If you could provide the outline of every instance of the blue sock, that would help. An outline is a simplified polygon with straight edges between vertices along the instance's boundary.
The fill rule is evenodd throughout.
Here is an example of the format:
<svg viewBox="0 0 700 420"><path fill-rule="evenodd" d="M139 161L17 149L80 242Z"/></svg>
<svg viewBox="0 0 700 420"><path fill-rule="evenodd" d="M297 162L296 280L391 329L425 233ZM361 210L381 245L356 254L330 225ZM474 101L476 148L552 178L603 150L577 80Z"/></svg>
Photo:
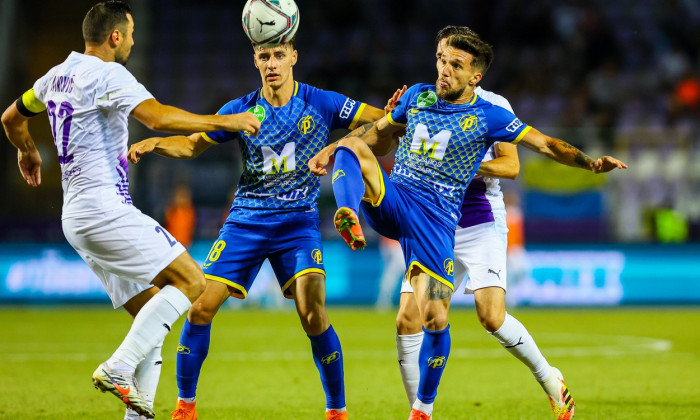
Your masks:
<svg viewBox="0 0 700 420"><path fill-rule="evenodd" d="M326 408L331 409L340 409L346 406L345 400L344 383L343 358L339 338L331 325L325 332L319 335L309 337L311 344L314 361L319 371L322 384L326 397Z"/></svg>
<svg viewBox="0 0 700 420"><path fill-rule="evenodd" d="M192 324L186 319L181 332L176 359L176 374L177 384L179 391L178 396L182 398L192 398L196 396L196 390L202 365L208 353L210 338L211 324L201 325Z"/></svg>
<svg viewBox="0 0 700 420"><path fill-rule="evenodd" d="M332 184L334 194L338 207L347 207L353 209L358 215L361 201L365 191L364 181L363 181L360 162L354 152L350 149L344 146L340 146L336 148L334 155L335 157L334 169L332 177Z"/></svg>
<svg viewBox="0 0 700 420"><path fill-rule="evenodd" d="M417 398L424 403L428 404L433 403L437 394L437 389L449 355L451 344L449 325L445 329L438 331L431 331L423 328L424 334L423 341L420 349L419 356L420 379L417 394Z"/></svg>

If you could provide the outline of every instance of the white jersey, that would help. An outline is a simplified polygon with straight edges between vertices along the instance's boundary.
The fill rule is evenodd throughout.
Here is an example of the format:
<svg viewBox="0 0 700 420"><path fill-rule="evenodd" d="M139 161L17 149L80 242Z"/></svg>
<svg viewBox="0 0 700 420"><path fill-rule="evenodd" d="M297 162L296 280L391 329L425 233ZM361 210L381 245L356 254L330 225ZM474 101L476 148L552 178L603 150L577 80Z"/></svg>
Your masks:
<svg viewBox="0 0 700 420"><path fill-rule="evenodd" d="M54 67L45 75L36 81L33 87L36 98L45 104L58 152L62 175L63 199L62 219L102 212L131 204L128 188L128 163L126 158L128 138L128 116L138 104L153 97L124 66L115 62L106 62L97 57L72 52L64 62Z"/></svg>
<svg viewBox="0 0 700 420"><path fill-rule="evenodd" d="M484 177L475 173L466 192L461 209L462 216L458 223L458 229L494 221L494 213L500 213L505 215L505 208L498 178ZM477 87L474 92L484 100L513 112L513 110L508 101L503 97L492 92ZM488 161L495 158L494 144L486 152L482 162Z"/></svg>

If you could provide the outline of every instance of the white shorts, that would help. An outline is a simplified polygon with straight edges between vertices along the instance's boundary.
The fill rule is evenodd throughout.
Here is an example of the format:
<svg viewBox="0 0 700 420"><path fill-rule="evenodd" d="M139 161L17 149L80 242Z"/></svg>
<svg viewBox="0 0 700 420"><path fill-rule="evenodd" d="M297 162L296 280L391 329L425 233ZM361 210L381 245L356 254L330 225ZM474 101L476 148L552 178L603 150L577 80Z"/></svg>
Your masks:
<svg viewBox="0 0 700 420"><path fill-rule="evenodd" d="M177 257L187 250L153 219L145 215L133 206L125 205L123 207L100 214L68 218L62 221L63 230L67 240L92 270L101 280L115 308L120 307L133 297L153 286L149 283Z"/></svg>
<svg viewBox="0 0 700 420"><path fill-rule="evenodd" d="M464 228L457 228L455 235L454 262L454 285L456 291L464 279L468 275L464 288L464 294L470 294L479 289L489 287L499 287L506 290L506 274L507 228L504 215L494 214L495 221ZM413 291L405 276L401 288L401 293L412 293Z"/></svg>

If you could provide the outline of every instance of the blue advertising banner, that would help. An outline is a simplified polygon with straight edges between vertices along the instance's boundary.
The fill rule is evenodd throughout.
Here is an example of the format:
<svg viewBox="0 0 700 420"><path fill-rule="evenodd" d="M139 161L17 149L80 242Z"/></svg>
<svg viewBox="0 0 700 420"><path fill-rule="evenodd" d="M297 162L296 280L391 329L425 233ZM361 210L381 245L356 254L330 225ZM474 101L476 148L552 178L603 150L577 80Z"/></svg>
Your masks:
<svg viewBox="0 0 700 420"><path fill-rule="evenodd" d="M525 253L509 256L507 301L513 305L553 306L644 304L700 304L700 245L559 245L529 247ZM61 301L82 302L109 301L99 281L68 244L0 244L0 303L47 303ZM324 244L324 262L327 274L327 302L334 304L371 305L376 303L383 263L379 250L371 246L363 252L352 252L343 242L327 240ZM246 301L264 306L280 306L285 304L271 268L265 263ZM192 247L191 252L196 261L202 262L208 253L210 242L202 241ZM473 297L463 295L460 287L453 298L453 304L473 304ZM393 301L398 302L399 275L393 288Z"/></svg>

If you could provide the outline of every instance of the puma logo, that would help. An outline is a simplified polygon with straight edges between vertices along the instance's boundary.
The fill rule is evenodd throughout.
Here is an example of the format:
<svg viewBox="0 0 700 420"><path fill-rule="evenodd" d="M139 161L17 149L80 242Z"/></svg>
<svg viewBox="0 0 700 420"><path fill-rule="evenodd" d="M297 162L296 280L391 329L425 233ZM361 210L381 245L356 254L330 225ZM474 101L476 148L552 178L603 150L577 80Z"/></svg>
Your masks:
<svg viewBox="0 0 700 420"><path fill-rule="evenodd" d="M518 341L519 342L513 345L505 346L503 347L507 348L513 348L518 346L519 345L523 344L522 340L522 336L521 336Z"/></svg>
<svg viewBox="0 0 700 420"><path fill-rule="evenodd" d="M256 19L260 25L260 32L264 31L263 30L264 25L268 25L273 26L275 25L275 20L272 20L268 22L264 22L257 18Z"/></svg>
<svg viewBox="0 0 700 420"><path fill-rule="evenodd" d="M500 270L497 272L492 269L488 269L488 273L491 273L497 276L499 279L500 281L500 271L503 271L501 270Z"/></svg>

